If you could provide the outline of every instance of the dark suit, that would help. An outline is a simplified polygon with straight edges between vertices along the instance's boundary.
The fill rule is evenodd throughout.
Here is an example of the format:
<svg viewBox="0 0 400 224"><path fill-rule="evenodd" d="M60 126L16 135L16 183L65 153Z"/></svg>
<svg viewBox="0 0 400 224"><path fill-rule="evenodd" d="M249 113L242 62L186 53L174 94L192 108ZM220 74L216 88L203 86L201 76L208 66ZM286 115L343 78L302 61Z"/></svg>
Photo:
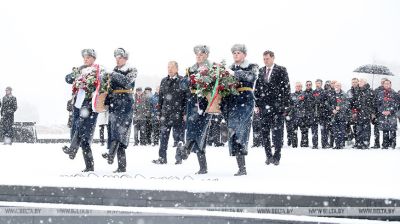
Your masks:
<svg viewBox="0 0 400 224"><path fill-rule="evenodd" d="M284 115L289 107L290 101L290 85L288 75L286 68L275 64L269 76L269 80L265 80L266 68L265 66L260 69L259 73L259 77L256 83L255 89L256 105L259 108L262 127L263 144L265 148L267 159L273 158L274 160L279 161L281 156L281 150L283 143L284 121ZM275 154L273 155L271 151L270 130L272 130L272 140L275 147Z"/></svg>

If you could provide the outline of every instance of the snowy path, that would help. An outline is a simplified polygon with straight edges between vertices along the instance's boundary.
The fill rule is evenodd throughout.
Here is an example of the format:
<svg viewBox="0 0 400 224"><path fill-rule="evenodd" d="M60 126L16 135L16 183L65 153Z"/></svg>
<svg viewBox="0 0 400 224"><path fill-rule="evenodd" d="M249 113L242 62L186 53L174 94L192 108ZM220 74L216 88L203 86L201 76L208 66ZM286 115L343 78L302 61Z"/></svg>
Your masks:
<svg viewBox="0 0 400 224"><path fill-rule="evenodd" d="M74 187L163 190L178 190L198 192L237 192L283 194L294 194L322 196L340 196L400 199L400 150L355 150L351 149L339 150L321 150L283 148L281 164L277 166L265 165L265 154L262 148L252 148L246 158L248 175L241 177L232 176L237 170L236 160L228 155L227 147L219 148L207 147L207 156L209 173L205 175L193 175L198 169L197 159L193 154L181 165L174 165L175 148L169 147L167 165L155 165L150 162L158 157L158 147L137 147L130 146L127 151L127 159L128 163L127 172L124 176L115 175L111 172L116 169L116 162L110 166L101 156L103 149L100 145L94 143L93 148L95 163L95 173L81 175L80 171L85 167L80 150L75 160L70 160L61 150L62 144L20 144L16 143L11 146L0 145L0 157L2 161L0 165L0 184L7 185L26 185ZM77 173L76 177L68 177Z"/></svg>

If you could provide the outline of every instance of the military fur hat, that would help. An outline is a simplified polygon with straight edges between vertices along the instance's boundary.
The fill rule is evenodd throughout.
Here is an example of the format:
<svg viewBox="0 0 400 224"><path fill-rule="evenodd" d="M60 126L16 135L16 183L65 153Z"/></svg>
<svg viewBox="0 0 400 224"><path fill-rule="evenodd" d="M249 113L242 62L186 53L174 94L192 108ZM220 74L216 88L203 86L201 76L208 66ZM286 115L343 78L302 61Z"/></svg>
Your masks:
<svg viewBox="0 0 400 224"><path fill-rule="evenodd" d="M239 51L245 53L243 54L247 54L247 49L245 45L243 44L236 44L232 46L231 51L233 54L235 51Z"/></svg>
<svg viewBox="0 0 400 224"><path fill-rule="evenodd" d="M6 86L6 91L12 91L12 89L9 85L7 88Z"/></svg>
<svg viewBox="0 0 400 224"><path fill-rule="evenodd" d="M94 49L83 49L81 52L82 57L86 56L90 56L94 58L96 58L97 54L96 56L96 53Z"/></svg>
<svg viewBox="0 0 400 224"><path fill-rule="evenodd" d="M193 49L195 54L202 53L204 53L208 55L210 51L208 46L204 45L198 45L193 48L195 49Z"/></svg>
<svg viewBox="0 0 400 224"><path fill-rule="evenodd" d="M121 48L116 48L118 49L114 50L114 57L120 56L127 59L129 58L129 54L125 49Z"/></svg>
<svg viewBox="0 0 400 224"><path fill-rule="evenodd" d="M150 87L146 87L145 90L153 91L152 90L152 88Z"/></svg>

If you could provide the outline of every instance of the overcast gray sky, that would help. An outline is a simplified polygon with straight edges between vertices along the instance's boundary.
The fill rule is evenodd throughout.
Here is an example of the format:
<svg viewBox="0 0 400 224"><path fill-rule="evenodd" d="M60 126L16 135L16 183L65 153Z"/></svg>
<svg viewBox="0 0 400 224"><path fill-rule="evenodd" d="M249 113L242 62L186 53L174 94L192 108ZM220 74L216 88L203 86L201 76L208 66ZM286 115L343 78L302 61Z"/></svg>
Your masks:
<svg viewBox="0 0 400 224"><path fill-rule="evenodd" d="M236 0L226 1L206 0L200 1L164 0L130 1L126 0L100 1L85 1L81 0L55 1L38 0L32 1L13 0L0 2L0 57L1 69L0 88L3 94L5 86L12 86L21 106L16 114L17 120L37 120L43 124L65 124L67 120L66 103L70 94L70 86L65 83L64 78L71 68L82 64L80 52L84 48L94 48L98 55L97 63L110 68L114 66L113 50L118 47L123 47L130 52L130 64L134 65L139 71L137 86L148 86L155 87L166 74L168 60L178 60L181 73L194 62L193 45L206 44L211 48L210 59L214 61L226 59L229 64L231 60L230 47L235 43L243 43L248 46L248 60L262 65L262 52L269 48L276 53L276 63L287 67L291 82L313 80L317 78L341 80L346 87L353 76L358 76L351 72L361 64L376 63L388 65L393 72L400 76L400 1L392 0L316 0L281 1L256 0L240 1Z"/></svg>

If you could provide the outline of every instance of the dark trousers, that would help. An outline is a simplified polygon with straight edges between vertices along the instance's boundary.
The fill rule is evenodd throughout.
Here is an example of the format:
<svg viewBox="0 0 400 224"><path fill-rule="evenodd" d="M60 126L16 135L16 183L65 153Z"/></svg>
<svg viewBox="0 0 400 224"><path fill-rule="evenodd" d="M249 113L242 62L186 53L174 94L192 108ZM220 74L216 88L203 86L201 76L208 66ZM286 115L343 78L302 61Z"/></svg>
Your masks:
<svg viewBox="0 0 400 224"><path fill-rule="evenodd" d="M364 148L369 147L370 143L371 129L371 125L369 120L358 120L355 126L355 135L356 139L355 142L356 146L359 146Z"/></svg>
<svg viewBox="0 0 400 224"><path fill-rule="evenodd" d="M332 124L328 121L325 121L321 122L321 144L323 148L332 147L333 145L334 138L332 130Z"/></svg>
<svg viewBox="0 0 400 224"><path fill-rule="evenodd" d="M332 129L334 134L334 142L336 147L338 147L342 148L345 146L346 132L346 122L344 121L333 121L332 125Z"/></svg>
<svg viewBox="0 0 400 224"><path fill-rule="evenodd" d="M155 119L152 122L152 142L154 145L158 145L159 144L160 132L160 121Z"/></svg>
<svg viewBox="0 0 400 224"><path fill-rule="evenodd" d="M356 134L354 130L355 130L355 127L352 122L348 122L346 125L346 130L345 141L352 141Z"/></svg>
<svg viewBox="0 0 400 224"><path fill-rule="evenodd" d="M382 147L385 148L391 147L395 148L396 146L396 131L383 131L383 140Z"/></svg>
<svg viewBox="0 0 400 224"><path fill-rule="evenodd" d="M293 120L289 120L285 119L285 124L287 135L287 145L290 146L292 145L293 139Z"/></svg>
<svg viewBox="0 0 400 224"><path fill-rule="evenodd" d="M152 125L151 118L146 118L145 123L145 144L151 145L151 139L152 129Z"/></svg>
<svg viewBox="0 0 400 224"><path fill-rule="evenodd" d="M172 134L174 141L174 145L177 145L179 142L180 141L184 142L185 137L184 128L185 127L183 123L178 124L181 125L181 128L174 128L172 129L173 135Z"/></svg>
<svg viewBox="0 0 400 224"><path fill-rule="evenodd" d="M146 139L145 135L146 131L146 120L139 120L135 122L134 129L134 135L135 145L139 144L140 141L140 145L146 145ZM139 136L140 134L140 138Z"/></svg>
<svg viewBox="0 0 400 224"><path fill-rule="evenodd" d="M315 122L311 125L312 139L312 143L313 147L318 147L318 142L319 134L318 132L319 124L317 121Z"/></svg>
<svg viewBox="0 0 400 224"><path fill-rule="evenodd" d="M278 161L279 161L281 157L281 150L283 143L284 122L284 118L283 114L275 114L261 111L262 136L263 144L264 148L265 146L265 150L267 158L275 157L273 158ZM272 131L272 141L274 145L275 149L275 152L276 153L272 154L271 149L271 145L270 134Z"/></svg>
<svg viewBox="0 0 400 224"><path fill-rule="evenodd" d="M374 126L374 146L379 147L380 147L380 133L379 128L377 123L375 123Z"/></svg>
<svg viewBox="0 0 400 224"><path fill-rule="evenodd" d="M253 137L253 146L257 147L262 145L262 141L261 126L261 122L258 116L257 118L253 119L252 125Z"/></svg>
<svg viewBox="0 0 400 224"><path fill-rule="evenodd" d="M99 129L100 135L100 141L103 145L105 143L104 132L105 127L107 128L109 127L105 124L103 125L99 125L100 131Z"/></svg>
<svg viewBox="0 0 400 224"><path fill-rule="evenodd" d="M211 124L209 130L208 128L207 143L208 145L212 145L213 143L216 145L221 144L221 127L222 115L210 115L212 116L211 120Z"/></svg>
<svg viewBox="0 0 400 224"><path fill-rule="evenodd" d="M167 157L167 151L169 138L171 130L172 129L174 129L173 135L175 135L175 139L179 141L184 141L184 137L183 133L184 131L183 124L178 122L162 122L161 127L160 136L160 140L159 157L165 159L166 161Z"/></svg>
<svg viewBox="0 0 400 224"><path fill-rule="evenodd" d="M291 143L292 147L297 147L298 145L298 130L300 127L301 135L301 147L308 147L308 127L300 121L296 121L294 122L293 123L293 128L292 133L293 131L292 141Z"/></svg>

